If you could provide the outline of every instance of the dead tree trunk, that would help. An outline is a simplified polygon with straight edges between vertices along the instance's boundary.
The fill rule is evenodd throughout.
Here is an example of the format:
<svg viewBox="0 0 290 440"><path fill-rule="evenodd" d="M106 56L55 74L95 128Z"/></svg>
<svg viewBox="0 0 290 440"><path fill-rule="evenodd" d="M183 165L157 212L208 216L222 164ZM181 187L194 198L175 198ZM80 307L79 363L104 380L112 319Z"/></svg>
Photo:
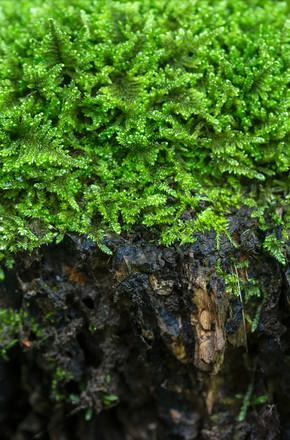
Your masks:
<svg viewBox="0 0 290 440"><path fill-rule="evenodd" d="M0 293L1 309L10 308L22 316L21 325L9 333L9 326L2 326L2 346L12 341L12 347L8 352L9 360L1 361L0 433L3 440L43 439L52 440L84 439L149 440L234 439L239 440L290 439L290 353L289 288L285 269L260 248L258 235L248 210L240 210L230 217L231 234L238 247L224 236L217 250L215 234L211 231L198 234L196 243L183 247L161 247L152 233L141 227L121 237L107 236L107 244L113 251L112 258L100 252L92 241L68 234L60 245L43 248L31 257L19 256L13 270L7 271ZM243 287L252 279L259 280L263 296L245 302ZM236 295L226 284L222 271L236 280ZM239 263L248 260L248 269Z"/></svg>

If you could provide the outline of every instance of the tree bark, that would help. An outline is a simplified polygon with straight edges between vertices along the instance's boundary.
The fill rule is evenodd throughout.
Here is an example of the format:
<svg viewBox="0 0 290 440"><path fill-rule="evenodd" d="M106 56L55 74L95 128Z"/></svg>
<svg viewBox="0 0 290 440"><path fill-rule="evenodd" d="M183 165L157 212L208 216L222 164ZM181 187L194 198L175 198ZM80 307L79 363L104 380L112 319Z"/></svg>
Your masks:
<svg viewBox="0 0 290 440"><path fill-rule="evenodd" d="M19 255L14 269L8 270L0 291L1 308L11 307L14 311L24 310L23 326L18 328L17 343L8 351L9 361L1 361L0 435L3 440L45 439L50 440L86 439L147 440L173 440L212 439L259 440L290 439L290 357L289 284L286 270L260 247L259 233L248 209L244 208L229 215L232 242L225 236L221 236L218 250L215 235L211 230L197 234L197 240L193 245L164 247L160 245L153 233L140 226L121 236L107 236L106 243L113 251L112 257L102 253L93 242L84 237L67 234L62 243L45 247L31 256ZM237 295L227 290L224 278L216 267L246 283L251 279L259 280L263 297L246 302L239 280L236 287ZM238 265L245 260L249 261L248 270ZM4 335L8 328L1 328Z"/></svg>

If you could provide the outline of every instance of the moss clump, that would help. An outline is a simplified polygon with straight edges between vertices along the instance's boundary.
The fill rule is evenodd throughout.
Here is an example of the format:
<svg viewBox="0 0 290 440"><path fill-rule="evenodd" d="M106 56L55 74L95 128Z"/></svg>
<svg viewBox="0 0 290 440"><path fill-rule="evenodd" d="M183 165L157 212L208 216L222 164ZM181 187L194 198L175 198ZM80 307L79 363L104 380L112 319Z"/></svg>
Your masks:
<svg viewBox="0 0 290 440"><path fill-rule="evenodd" d="M0 221L2 258L21 250L29 251L53 240L60 241L67 230L88 234L102 245L104 231L120 232L138 223L157 229L163 243L168 244L176 239L183 243L192 241L195 230L214 227L218 233L227 230L226 210L242 202L259 208L262 213L276 197L285 200L290 157L289 148L290 122L290 14L288 2L273 0L142 0L138 1L80 0L21 0L17 2L2 0L0 18L0 107L0 180L1 194ZM189 221L183 214L187 209L194 214Z"/></svg>

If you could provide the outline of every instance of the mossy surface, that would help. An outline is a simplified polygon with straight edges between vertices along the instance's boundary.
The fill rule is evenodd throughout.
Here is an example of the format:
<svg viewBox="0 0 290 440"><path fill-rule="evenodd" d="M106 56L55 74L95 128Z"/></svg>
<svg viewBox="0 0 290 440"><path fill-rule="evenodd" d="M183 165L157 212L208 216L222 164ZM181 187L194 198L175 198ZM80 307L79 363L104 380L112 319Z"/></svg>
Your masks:
<svg viewBox="0 0 290 440"><path fill-rule="evenodd" d="M172 1L150 0L135 1L55 0L1 0L0 5L0 174L1 202L0 208L1 254L9 266L14 251L29 251L46 243L61 240L67 231L88 234L106 251L102 238L106 231L120 232L137 224L156 229L163 244L171 244L175 239L182 243L194 241L194 231L214 228L219 233L227 230L226 210L243 203L257 207L257 215L263 220L268 207L272 209L271 224L285 224L276 208L287 201L288 175L290 159L289 137L290 131L290 19L289 2L270 0L177 0ZM273 233L264 246L284 262L280 247L284 238ZM190 219L184 213L191 212Z"/></svg>

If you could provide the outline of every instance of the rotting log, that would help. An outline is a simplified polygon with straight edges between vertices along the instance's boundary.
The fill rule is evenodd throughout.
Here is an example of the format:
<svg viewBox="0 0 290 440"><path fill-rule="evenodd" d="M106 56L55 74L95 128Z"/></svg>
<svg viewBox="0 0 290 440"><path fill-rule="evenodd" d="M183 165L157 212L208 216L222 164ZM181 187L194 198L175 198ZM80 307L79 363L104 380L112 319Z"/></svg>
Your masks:
<svg viewBox="0 0 290 440"><path fill-rule="evenodd" d="M1 308L25 311L22 327L18 330L17 341L8 352L9 360L0 363L2 395L0 402L1 440L43 439L56 440L76 439L179 440L205 439L269 440L290 438L290 356L289 286L286 270L260 247L254 221L246 208L230 215L230 232L237 245L221 235L219 249L213 231L198 233L194 245L161 247L152 233L141 227L121 236L107 236L106 245L113 250L113 257L103 254L88 238L67 234L61 245L47 246L31 256L19 255L14 269L7 271L0 293ZM264 298L254 298L251 304L246 304L242 297L226 291L225 281L217 269L218 264L228 273L238 272L238 279L258 278L264 290ZM243 318L259 308L260 312L256 331L252 332L250 323ZM249 270L237 269L238 262L249 259ZM1 328L4 335L7 328Z"/></svg>

